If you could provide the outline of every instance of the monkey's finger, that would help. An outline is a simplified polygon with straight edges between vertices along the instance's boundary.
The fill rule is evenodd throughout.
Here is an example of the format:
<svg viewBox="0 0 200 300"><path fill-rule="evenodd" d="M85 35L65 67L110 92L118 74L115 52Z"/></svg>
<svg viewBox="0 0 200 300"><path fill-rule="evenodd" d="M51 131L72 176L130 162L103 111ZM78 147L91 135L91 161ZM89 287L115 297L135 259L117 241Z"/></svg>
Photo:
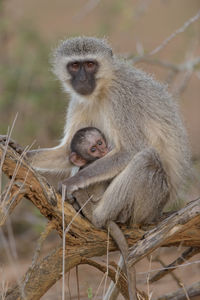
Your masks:
<svg viewBox="0 0 200 300"><path fill-rule="evenodd" d="M72 206L74 204L75 200L75 198L73 197L68 198L67 196L67 202L69 202Z"/></svg>
<svg viewBox="0 0 200 300"><path fill-rule="evenodd" d="M22 154L24 150L24 148L22 147L17 143L13 140L11 140L10 139L9 144L14 150L20 154Z"/></svg>
<svg viewBox="0 0 200 300"><path fill-rule="evenodd" d="M77 212L78 210L79 212L80 208L79 204L75 201L73 205L73 207Z"/></svg>
<svg viewBox="0 0 200 300"><path fill-rule="evenodd" d="M66 195L67 197L68 202L71 203L69 202L73 203L75 200L72 194L70 194L72 193L67 191Z"/></svg>

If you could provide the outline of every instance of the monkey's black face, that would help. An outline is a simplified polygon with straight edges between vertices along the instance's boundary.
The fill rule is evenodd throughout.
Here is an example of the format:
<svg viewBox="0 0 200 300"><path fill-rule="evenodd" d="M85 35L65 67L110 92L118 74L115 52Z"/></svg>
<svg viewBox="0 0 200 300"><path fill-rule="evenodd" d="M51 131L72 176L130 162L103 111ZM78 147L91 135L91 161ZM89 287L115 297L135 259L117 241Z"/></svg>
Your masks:
<svg viewBox="0 0 200 300"><path fill-rule="evenodd" d="M71 76L71 82L72 86L76 92L82 95L91 95L94 90L96 86L96 81L95 74L97 73L99 66L97 62L98 61L92 60L84 61L74 61L67 64L67 69L69 73Z"/></svg>

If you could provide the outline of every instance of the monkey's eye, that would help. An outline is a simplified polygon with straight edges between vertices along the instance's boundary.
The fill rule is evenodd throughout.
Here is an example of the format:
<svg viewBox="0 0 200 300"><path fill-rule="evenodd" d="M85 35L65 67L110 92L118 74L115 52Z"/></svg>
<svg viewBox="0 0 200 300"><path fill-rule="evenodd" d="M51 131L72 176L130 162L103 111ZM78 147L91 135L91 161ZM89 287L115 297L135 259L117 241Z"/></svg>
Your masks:
<svg viewBox="0 0 200 300"><path fill-rule="evenodd" d="M102 145L102 141L100 140L98 140L97 143L98 145Z"/></svg>
<svg viewBox="0 0 200 300"><path fill-rule="evenodd" d="M68 66L69 70L73 72L77 72L78 71L80 67L80 63L78 62L72 62L74 63L70 63Z"/></svg>
<svg viewBox="0 0 200 300"><path fill-rule="evenodd" d="M96 151L96 147L92 146L94 147L91 147L90 151L94 153Z"/></svg>
<svg viewBox="0 0 200 300"><path fill-rule="evenodd" d="M88 61L86 62L85 63L85 67L86 71L90 72L94 72L96 70L97 64L93 61Z"/></svg>

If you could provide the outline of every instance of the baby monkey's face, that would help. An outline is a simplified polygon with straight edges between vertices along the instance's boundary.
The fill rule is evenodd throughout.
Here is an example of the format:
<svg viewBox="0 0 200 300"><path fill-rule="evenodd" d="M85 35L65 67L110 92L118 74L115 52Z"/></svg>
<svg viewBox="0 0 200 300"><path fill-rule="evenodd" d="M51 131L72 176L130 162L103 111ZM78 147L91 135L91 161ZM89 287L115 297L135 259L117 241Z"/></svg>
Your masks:
<svg viewBox="0 0 200 300"><path fill-rule="evenodd" d="M109 151L107 145L106 140L103 134L94 128L92 129L90 128L84 132L79 136L75 134L74 139L72 143L73 145L73 149L68 159L72 162L71 163L79 167L85 167L85 166L106 155Z"/></svg>
<svg viewBox="0 0 200 300"><path fill-rule="evenodd" d="M104 138L99 132L95 131L94 132L88 133L84 143L84 148L86 153L87 151L87 155L91 157L92 159L92 160L100 158L104 156L108 153L108 148L106 142Z"/></svg>

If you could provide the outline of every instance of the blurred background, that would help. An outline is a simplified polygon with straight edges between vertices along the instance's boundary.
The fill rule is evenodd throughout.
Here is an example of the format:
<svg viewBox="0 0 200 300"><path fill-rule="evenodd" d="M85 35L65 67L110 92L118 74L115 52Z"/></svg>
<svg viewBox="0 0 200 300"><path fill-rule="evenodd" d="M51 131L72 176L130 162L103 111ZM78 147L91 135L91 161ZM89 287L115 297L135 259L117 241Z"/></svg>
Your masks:
<svg viewBox="0 0 200 300"><path fill-rule="evenodd" d="M0 134L6 134L16 115L18 113L12 136L17 142L24 146L34 143L34 147L49 147L57 145L62 135L68 99L67 95L63 93L59 83L51 72L50 55L61 39L79 35L87 35L101 37L106 37L113 48L114 52L129 58L135 59L135 66L154 74L155 78L169 84L169 88L179 103L188 132L195 171L198 179L200 152L200 19L190 24L182 33L178 34L164 47L154 55L150 56L148 61L144 59L136 60L135 58L149 53L162 43L169 36L199 12L200 6L199 0L108 0L41 0L0 0ZM13 263L12 254L8 255L11 236L15 239L17 257L16 261L20 262L22 275L30 262L30 258L34 251L35 243L46 222L39 214L31 204L24 201L16 210L0 235L0 254L3 273L0 272L0 281L12 283L16 278L12 268ZM83 297L80 299L88 299L87 290L91 285L95 291L99 283L93 279L91 284L90 275L95 274L88 272L88 278L81 281ZM187 194L187 199L190 200L199 195L200 191L197 183L197 187L192 186ZM46 251L60 241L53 234L45 245ZM198 264L189 276L193 283L200 269ZM169 276L170 288L177 288L176 283ZM174 253L171 248L165 258L167 262ZM163 292L169 292L167 285L163 280ZM181 272L181 280L188 281ZM42 299L52 299L50 294ZM159 293L154 285L154 294ZM59 286L56 291L58 294Z"/></svg>

